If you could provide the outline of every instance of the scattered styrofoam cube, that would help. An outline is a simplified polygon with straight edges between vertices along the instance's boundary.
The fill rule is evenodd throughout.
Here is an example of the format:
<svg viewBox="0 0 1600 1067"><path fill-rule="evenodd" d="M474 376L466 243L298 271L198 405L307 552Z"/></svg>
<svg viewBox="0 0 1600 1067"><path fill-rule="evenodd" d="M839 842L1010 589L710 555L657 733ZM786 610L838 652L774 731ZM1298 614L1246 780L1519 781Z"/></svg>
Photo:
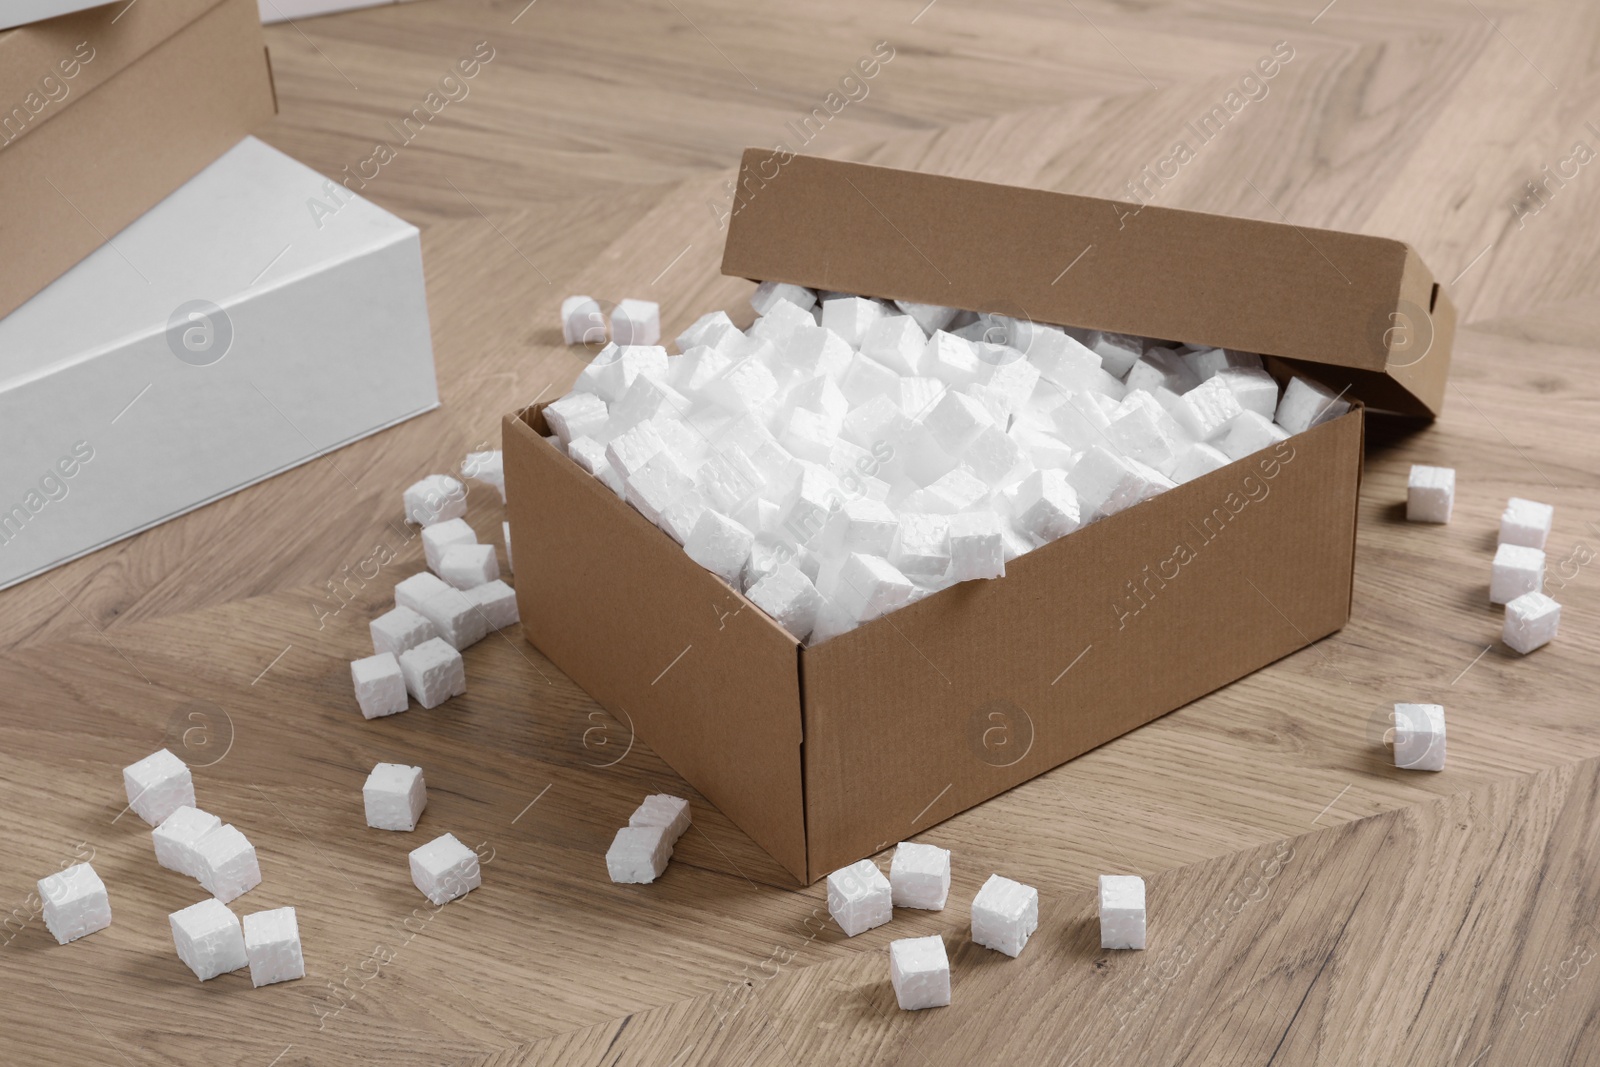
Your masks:
<svg viewBox="0 0 1600 1067"><path fill-rule="evenodd" d="M817 302L816 293L810 289L792 284L772 281L760 282L750 297L750 304L758 315L766 315L777 301L785 300L804 310L810 310Z"/></svg>
<svg viewBox="0 0 1600 1067"><path fill-rule="evenodd" d="M948 523L948 538L950 565L948 575L953 582L1004 577L1005 571L1004 543L1001 517L993 512L969 512L950 516Z"/></svg>
<svg viewBox="0 0 1600 1067"><path fill-rule="evenodd" d="M1407 507L1406 517L1408 521L1441 524L1449 522L1452 512L1455 487L1455 469L1415 464L1410 469L1408 478Z"/></svg>
<svg viewBox="0 0 1600 1067"><path fill-rule="evenodd" d="M890 921L892 917L892 890L890 882L870 859L864 859L828 874L826 881L829 914L847 936L852 937Z"/></svg>
<svg viewBox="0 0 1600 1067"><path fill-rule="evenodd" d="M468 453L461 465L461 472L463 476L487 483L495 488L503 504L506 499L503 456L502 450L487 450Z"/></svg>
<svg viewBox="0 0 1600 1067"><path fill-rule="evenodd" d="M928 910L943 910L947 899L951 875L951 851L933 845L902 841L897 846L892 860L889 878L894 906Z"/></svg>
<svg viewBox="0 0 1600 1067"><path fill-rule="evenodd" d="M445 550L458 545L477 545L477 534L464 519L457 518L434 524L424 528L421 535L426 563L430 571L438 575Z"/></svg>
<svg viewBox="0 0 1600 1067"><path fill-rule="evenodd" d="M1506 603L1502 635L1503 642L1515 651L1525 655L1546 644L1557 636L1561 606L1552 598L1541 592L1527 592Z"/></svg>
<svg viewBox="0 0 1600 1067"><path fill-rule="evenodd" d="M653 794L646 797L630 817L629 825L636 827L663 827L667 844L672 847L691 825L691 813L688 801L668 794Z"/></svg>
<svg viewBox="0 0 1600 1067"><path fill-rule="evenodd" d="M1444 769L1446 752L1446 733L1444 707L1434 704L1396 703L1394 707L1394 726L1393 742L1395 766L1399 768L1438 771Z"/></svg>
<svg viewBox="0 0 1600 1067"><path fill-rule="evenodd" d="M156 859L162 867L196 878L199 874L198 843L207 834L221 826L221 820L216 816L191 806L184 806L177 809L151 832Z"/></svg>
<svg viewBox="0 0 1600 1067"><path fill-rule="evenodd" d="M1544 550L1553 521L1553 506L1521 498L1511 497L1501 517L1499 537L1499 543L1519 545Z"/></svg>
<svg viewBox="0 0 1600 1067"><path fill-rule="evenodd" d="M1100 927L1100 941L1102 949L1141 950L1146 947L1146 918L1145 883L1142 877L1130 875L1099 875L1098 911Z"/></svg>
<svg viewBox="0 0 1600 1067"><path fill-rule="evenodd" d="M1490 601L1495 604L1506 604L1529 592L1542 592L1545 563L1545 553L1541 550L1525 546L1501 543L1497 549L1492 566L1490 589Z"/></svg>
<svg viewBox="0 0 1600 1067"><path fill-rule="evenodd" d="M519 621L519 613L514 589L502 580L496 579L467 590L463 593L476 613L480 616L489 631L499 631Z"/></svg>
<svg viewBox="0 0 1600 1067"><path fill-rule="evenodd" d="M465 895L482 884L479 856L449 832L409 852L409 864L413 883L432 904L441 905Z"/></svg>
<svg viewBox="0 0 1600 1067"><path fill-rule="evenodd" d="M394 831L413 831L427 803L426 785L422 767L391 763L377 763L365 781L362 790L366 822L369 827Z"/></svg>
<svg viewBox="0 0 1600 1067"><path fill-rule="evenodd" d="M1288 438L1289 433L1266 417L1252 410L1245 410L1231 422L1227 431L1218 442L1213 442L1231 461L1244 458Z"/></svg>
<svg viewBox="0 0 1600 1067"><path fill-rule="evenodd" d="M466 490L460 481L447 475L434 474L415 482L403 492L405 521L424 526L461 517L466 512Z"/></svg>
<svg viewBox="0 0 1600 1067"><path fill-rule="evenodd" d="M488 629L486 621L463 592L439 580L439 587L428 592L415 601L413 608L434 626L441 640L458 650L469 647L486 636ZM397 584L396 595L399 603L400 588Z"/></svg>
<svg viewBox="0 0 1600 1067"><path fill-rule="evenodd" d="M1340 416L1349 410L1349 402L1320 384L1295 375L1290 381L1279 402L1275 417L1275 422L1290 434L1303 432L1313 426Z"/></svg>
<svg viewBox="0 0 1600 1067"><path fill-rule="evenodd" d="M37 893L42 905L42 917L47 929L59 944L65 944L106 928L111 924L112 917L107 888L89 863L79 863L37 881Z"/></svg>
<svg viewBox="0 0 1600 1067"><path fill-rule="evenodd" d="M673 850L669 827L664 825L630 826L618 829L606 856L608 874L612 883L627 884L649 884L664 872Z"/></svg>
<svg viewBox="0 0 1600 1067"><path fill-rule="evenodd" d="M1035 888L993 873L980 889L971 904L971 935L974 942L1016 958L1038 926L1038 894Z"/></svg>
<svg viewBox="0 0 1600 1067"><path fill-rule="evenodd" d="M798 640L805 641L812 629L823 599L811 581L796 565L784 563L762 576L746 589L746 596Z"/></svg>
<svg viewBox="0 0 1600 1067"><path fill-rule="evenodd" d="M436 575L427 570L408 577L395 585L394 590L395 604L421 614L420 607L428 598L442 591L447 591L452 588Z"/></svg>
<svg viewBox="0 0 1600 1067"><path fill-rule="evenodd" d="M296 912L292 906L246 914L242 920L242 934L253 988L303 978L305 969Z"/></svg>
<svg viewBox="0 0 1600 1067"><path fill-rule="evenodd" d="M566 345L585 344L603 344L606 339L605 320L598 302L585 295L575 295L564 298L561 308L563 339Z"/></svg>
<svg viewBox="0 0 1600 1067"><path fill-rule="evenodd" d="M636 299L624 299L617 304L611 315L611 334L619 346L655 346L660 339L660 321L659 306L656 302Z"/></svg>
<svg viewBox="0 0 1600 1067"><path fill-rule="evenodd" d="M433 638L404 653L399 659L406 688L426 710L466 691L464 664L459 652L442 638Z"/></svg>
<svg viewBox="0 0 1600 1067"><path fill-rule="evenodd" d="M950 967L942 936L935 934L923 937L898 939L890 942L890 978L901 1010L918 1010L949 1005L951 1001Z"/></svg>
<svg viewBox="0 0 1600 1067"><path fill-rule="evenodd" d="M437 630L425 617L408 607L398 606L369 622L369 629L375 653L382 654L387 653L396 657L419 644L438 635Z"/></svg>
<svg viewBox="0 0 1600 1067"><path fill-rule="evenodd" d="M256 850L243 833L231 824L224 824L205 834L194 846L196 869L195 876L202 886L225 905L259 884L262 878Z"/></svg>
<svg viewBox="0 0 1600 1067"><path fill-rule="evenodd" d="M350 666L356 699L364 718L369 719L404 712L408 708L407 689L400 661L393 653L383 652L373 656L353 661Z"/></svg>
<svg viewBox="0 0 1600 1067"><path fill-rule="evenodd" d="M564 445L569 447L572 440L579 437L595 435L609 420L609 407L606 401L593 393L573 392L545 406L543 413L546 423Z"/></svg>
<svg viewBox="0 0 1600 1067"><path fill-rule="evenodd" d="M249 966L242 927L238 918L224 903L213 897L169 914L169 923L178 957L202 982Z"/></svg>
<svg viewBox="0 0 1600 1067"><path fill-rule="evenodd" d="M123 769L123 778L129 807L150 826L157 826L178 808L196 804L191 771L183 761L166 749L162 749Z"/></svg>
<svg viewBox="0 0 1600 1067"><path fill-rule="evenodd" d="M498 578L499 574L497 556L492 545L474 543L452 545L443 551L438 572L445 581L459 590L467 590Z"/></svg>

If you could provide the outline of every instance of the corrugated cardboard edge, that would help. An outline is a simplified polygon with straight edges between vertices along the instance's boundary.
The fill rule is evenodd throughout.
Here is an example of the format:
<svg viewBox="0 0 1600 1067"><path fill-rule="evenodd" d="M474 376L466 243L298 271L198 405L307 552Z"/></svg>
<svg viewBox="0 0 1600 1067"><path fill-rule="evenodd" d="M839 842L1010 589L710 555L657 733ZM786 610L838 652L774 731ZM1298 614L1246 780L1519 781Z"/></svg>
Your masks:
<svg viewBox="0 0 1600 1067"><path fill-rule="evenodd" d="M737 592L690 559L679 545L543 438L541 407L503 419L503 445L518 603L524 636L552 662L612 713L798 880L805 881L807 869L800 690L796 642Z"/></svg>

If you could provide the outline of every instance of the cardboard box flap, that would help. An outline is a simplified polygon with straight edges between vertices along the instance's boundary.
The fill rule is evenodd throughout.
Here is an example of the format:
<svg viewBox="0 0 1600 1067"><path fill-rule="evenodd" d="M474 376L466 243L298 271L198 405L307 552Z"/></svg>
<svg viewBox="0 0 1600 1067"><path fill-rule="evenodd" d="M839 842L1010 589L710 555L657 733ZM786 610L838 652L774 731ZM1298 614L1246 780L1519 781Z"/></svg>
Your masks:
<svg viewBox="0 0 1600 1067"><path fill-rule="evenodd" d="M1046 191L749 148L745 151L722 264L724 274L1009 315L1037 321L1228 347L1282 357L1338 390L1348 389L1371 407L1427 418L1442 408L1455 310L1415 251L1401 241Z"/></svg>
<svg viewBox="0 0 1600 1067"><path fill-rule="evenodd" d="M158 3L114 3L0 32L0 137L0 151L63 112L77 100L110 79L224 0L162 0Z"/></svg>

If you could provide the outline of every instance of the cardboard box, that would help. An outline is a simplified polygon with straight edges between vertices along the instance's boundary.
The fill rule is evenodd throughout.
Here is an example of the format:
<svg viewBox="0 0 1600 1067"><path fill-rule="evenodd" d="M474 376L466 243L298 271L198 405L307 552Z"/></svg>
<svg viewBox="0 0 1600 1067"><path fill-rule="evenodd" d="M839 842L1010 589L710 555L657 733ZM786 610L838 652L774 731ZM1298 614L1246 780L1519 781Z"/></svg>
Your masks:
<svg viewBox="0 0 1600 1067"><path fill-rule="evenodd" d="M1365 410L1359 402L1348 414L1051 543L1009 564L1004 579L962 583L810 649L804 648L730 586L692 562L675 542L543 439L542 405L505 418L504 448L519 605L527 638L608 709L625 712L642 739L802 882L811 882L1231 682L1340 628L1349 616ZM1044 321L1265 351L1277 375L1307 371L1347 394L1422 415L1438 410L1454 313L1413 251L1398 242L1149 207L1129 218L1133 205L836 162L749 151L722 268L728 274L1010 314ZM1372 329L1389 315L1422 316L1411 334Z"/></svg>
<svg viewBox="0 0 1600 1067"><path fill-rule="evenodd" d="M326 178L253 138L247 138L0 323L0 535L0 586L11 584L438 406L418 230L348 191L336 198ZM307 210L311 203L333 206L326 213Z"/></svg>
<svg viewBox="0 0 1600 1067"><path fill-rule="evenodd" d="M111 4L0 33L0 198L8 207L0 217L0 247L15 253L0 257L0 317L9 313L205 167L275 111L272 83L254 0L163 0L159 3Z"/></svg>

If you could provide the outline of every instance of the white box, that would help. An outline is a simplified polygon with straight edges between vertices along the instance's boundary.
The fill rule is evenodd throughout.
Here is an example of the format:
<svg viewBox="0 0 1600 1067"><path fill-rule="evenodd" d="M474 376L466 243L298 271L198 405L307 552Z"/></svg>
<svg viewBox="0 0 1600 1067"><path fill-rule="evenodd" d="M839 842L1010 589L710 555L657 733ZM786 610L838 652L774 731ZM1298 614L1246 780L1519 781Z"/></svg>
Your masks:
<svg viewBox="0 0 1600 1067"><path fill-rule="evenodd" d="M200 506L438 406L417 229L253 138L246 139L0 322L0 574L0 586L9 585Z"/></svg>
<svg viewBox="0 0 1600 1067"><path fill-rule="evenodd" d="M105 4L111 0L5 0L0 5L0 31L38 22Z"/></svg>

